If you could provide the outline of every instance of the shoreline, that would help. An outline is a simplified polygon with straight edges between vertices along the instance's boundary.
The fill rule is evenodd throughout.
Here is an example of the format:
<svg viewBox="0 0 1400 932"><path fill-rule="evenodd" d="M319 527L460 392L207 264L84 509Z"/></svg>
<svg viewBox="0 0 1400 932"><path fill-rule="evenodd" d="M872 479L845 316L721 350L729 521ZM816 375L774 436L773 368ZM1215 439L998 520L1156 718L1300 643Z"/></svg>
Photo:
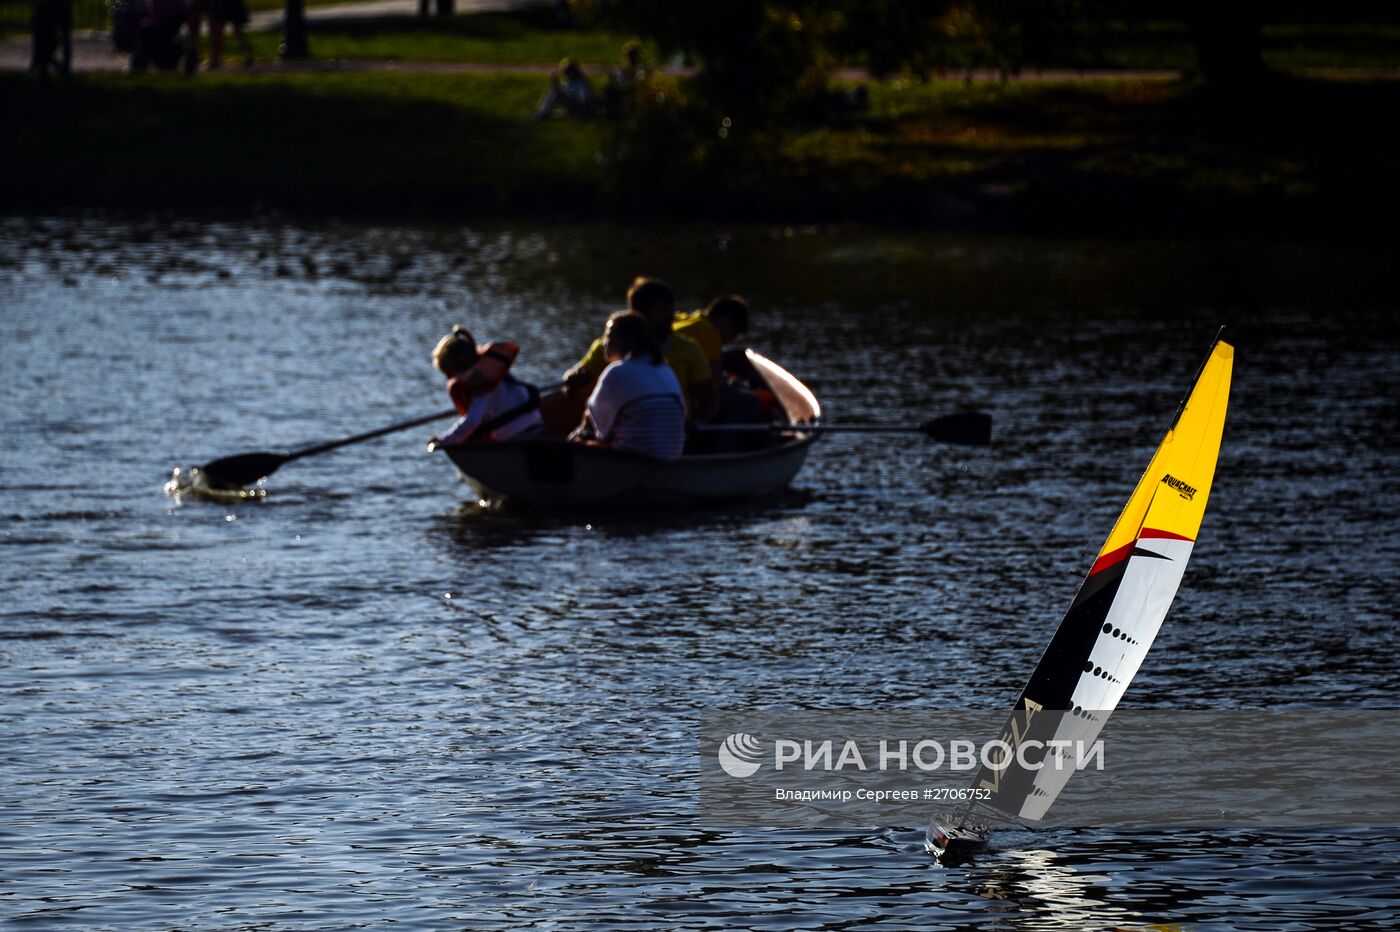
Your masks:
<svg viewBox="0 0 1400 932"><path fill-rule="evenodd" d="M1400 99L1400 81L1284 79L1256 105L1218 109L1191 85L1157 78L1038 80L1007 86L947 81L924 86L874 85L870 110L791 130L775 153L764 140L723 150L716 164L671 157L623 168L605 161L621 137L615 121L553 119L534 125L524 119L540 91L538 75L494 71L466 74L375 72L210 75L191 81L175 76L78 75L67 85L41 86L28 76L0 75L0 101L10 116L15 142L0 154L0 210L9 214L167 211L242 217L269 211L308 218L431 221L505 219L622 222L648 221L790 225L835 224L946 232L1192 240L1218 238L1292 242L1393 240L1400 193L1387 166L1388 143L1380 115Z"/></svg>

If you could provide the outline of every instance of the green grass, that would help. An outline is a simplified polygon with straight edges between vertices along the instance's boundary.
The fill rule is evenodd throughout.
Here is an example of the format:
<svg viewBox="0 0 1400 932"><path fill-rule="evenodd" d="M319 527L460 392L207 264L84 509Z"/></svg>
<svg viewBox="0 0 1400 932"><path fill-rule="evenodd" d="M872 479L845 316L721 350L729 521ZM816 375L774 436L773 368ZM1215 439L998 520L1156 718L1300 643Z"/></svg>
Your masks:
<svg viewBox="0 0 1400 932"><path fill-rule="evenodd" d="M617 64L622 44L633 36L561 23L549 6L506 13L464 14L446 20L406 16L312 24L312 51L318 58L481 62L486 63L554 63L567 54L595 67ZM1263 36L1265 62L1274 68L1400 68L1400 23L1276 23L1265 26ZM1195 53L1186 24L1174 21L1112 22L1105 23L1100 39L1086 38L1076 47L1059 49L1046 67L1185 70L1195 66ZM22 34L28 31L30 0L0 0L0 34ZM75 23L79 29L106 29L108 0L74 0ZM972 45L951 43L943 51L947 68L955 70L980 62ZM266 61L275 58L279 38L272 34L254 35L255 56ZM254 11L281 9L284 0L247 0ZM309 7L355 0L304 0Z"/></svg>
<svg viewBox="0 0 1400 932"><path fill-rule="evenodd" d="M552 64L569 55L591 66L614 66L620 63L623 44L636 37L604 31L557 27L533 11L511 14L464 14L446 20L405 16L309 23L312 54L319 59L359 59L510 64ZM276 58L279 36L269 33L251 35L257 59Z"/></svg>
<svg viewBox="0 0 1400 932"><path fill-rule="evenodd" d="M319 58L481 62L486 63L552 63L567 55L597 67L617 64L623 43L638 37L601 30L559 26L548 9L506 14L463 14L448 20L391 17L312 24L313 53ZM1288 24L1267 26L1264 31L1264 59L1273 68L1353 67L1358 68L1400 67L1400 25L1355 23L1326 25ZM1187 28L1181 23L1157 22L1137 24L1112 23L1099 50L1066 49L1049 63L1049 67L1187 70L1195 67L1195 54ZM954 46L947 49L948 65L954 71L977 61L970 48ZM256 57L270 60L276 56L278 37L267 34L254 37ZM656 61L655 48L647 46L648 60Z"/></svg>
<svg viewBox="0 0 1400 932"><path fill-rule="evenodd" d="M1263 57L1266 65L1279 69L1326 67L1364 68L1400 68L1400 25L1363 23L1317 24L1266 24L1262 34ZM1169 22L1138 24L1114 24L1107 34L1100 63L1109 68L1158 69L1190 69L1196 67L1195 52L1189 31L1184 24ZM1093 58L1086 58L1085 63L1094 64Z"/></svg>
<svg viewBox="0 0 1400 932"><path fill-rule="evenodd" d="M73 202L142 206L176 203L191 208L267 203L328 212L395 209L482 211L546 207L560 197L584 204L597 186L599 125L560 120L537 124L525 122L540 93L540 79L530 76L362 73L281 75L209 75L193 81L174 76L81 75L67 88L38 89L22 76L0 75L0 94L17 130L0 158L11 178L5 201L24 200L41 184Z"/></svg>
<svg viewBox="0 0 1400 932"><path fill-rule="evenodd" d="M1329 67L1338 68L1400 68L1400 23L1277 23L1265 25L1262 31L1262 53L1265 65L1278 69ZM1087 34L1054 50L1042 67L1066 69L1190 70L1196 67L1196 55L1190 32L1185 22L1165 21L1129 22L1107 22L1098 37ZM948 71L993 65L971 42L951 41L940 50Z"/></svg>
<svg viewBox="0 0 1400 932"><path fill-rule="evenodd" d="M535 75L355 73L233 74L200 77L81 75L69 86L40 87L23 75L0 75L0 106L11 116L9 145L0 150L0 209L101 206L244 209L256 204L328 214L384 213L407 217L550 212L597 216L622 210L723 218L840 219L1082 232L1247 233L1348 237L1375 228L1388 232L1400 206L1393 166L1400 81L1279 80L1247 100L1222 100L1181 82L1128 79L1022 83L898 82L872 87L870 109L749 143L741 126L723 142L708 137L716 158L697 162L675 121L650 148L655 160L615 175L604 157L614 124L564 119L526 123L542 87Z"/></svg>
<svg viewBox="0 0 1400 932"><path fill-rule="evenodd" d="M1400 205L1391 165L1398 131L1389 117L1400 103L1400 81L1279 80L1246 100L1221 100L1188 83L1121 79L967 85L960 82L894 83L872 87L870 112L835 119L830 125L791 136L783 155L794 167L763 182L769 196L791 198L793 205L822 200L883 205L890 213L915 218L927 208L936 216L951 194L982 211L1009 214L1021 225L1108 226L1133 222L1178 224L1195 211L1229 225L1304 231L1323 215L1334 228L1309 232L1341 235L1381 221Z"/></svg>

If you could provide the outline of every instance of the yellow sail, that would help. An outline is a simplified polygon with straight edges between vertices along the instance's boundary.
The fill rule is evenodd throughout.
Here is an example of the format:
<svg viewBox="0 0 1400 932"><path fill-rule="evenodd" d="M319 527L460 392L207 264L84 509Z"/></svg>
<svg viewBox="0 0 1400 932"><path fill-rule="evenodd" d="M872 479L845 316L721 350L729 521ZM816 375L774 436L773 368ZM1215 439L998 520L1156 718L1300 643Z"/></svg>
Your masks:
<svg viewBox="0 0 1400 932"><path fill-rule="evenodd" d="M1234 349L1229 343L1217 341L1171 426L1100 551L1090 575L1125 559L1139 537L1167 537L1194 541L1199 532L1213 480L1225 419L1232 373Z"/></svg>
<svg viewBox="0 0 1400 932"><path fill-rule="evenodd" d="M1176 596L1203 520L1221 443L1233 365L1234 347L1216 340L1166 434L1017 701L1000 738L1014 749L1032 742L1047 748L1069 739L1092 743L1140 668ZM1020 818L1041 819L1073 774L1073 768L1023 766L1019 764L999 771L984 766L973 786L988 790L987 805Z"/></svg>

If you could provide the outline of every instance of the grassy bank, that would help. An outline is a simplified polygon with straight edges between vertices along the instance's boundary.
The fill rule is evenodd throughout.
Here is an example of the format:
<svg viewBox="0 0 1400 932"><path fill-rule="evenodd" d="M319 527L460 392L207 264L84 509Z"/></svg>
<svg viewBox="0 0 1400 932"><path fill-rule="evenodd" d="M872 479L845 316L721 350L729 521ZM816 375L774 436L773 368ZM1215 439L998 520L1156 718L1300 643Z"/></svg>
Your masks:
<svg viewBox="0 0 1400 932"><path fill-rule="evenodd" d="M596 68L616 65L625 42L638 40L637 36L560 20L551 7L496 13L465 13L449 18L406 16L358 17L308 22L312 52L320 59L550 64L568 55ZM1400 68L1400 25L1363 23L1302 24L1288 23L1263 27L1262 55L1266 66L1284 70L1306 68ZM1056 49L1044 66L1057 69L1191 70L1197 63L1188 27L1178 22L1106 23L1101 39L1092 44ZM989 63L972 43L951 41L943 51L945 74ZM255 56L261 61L275 61L280 40L278 33L253 33ZM255 8L279 8L282 0L249 0ZM654 45L643 42L647 61L658 60ZM842 65L865 66L865 59L854 55ZM314 4L341 0L307 0Z"/></svg>
<svg viewBox="0 0 1400 932"><path fill-rule="evenodd" d="M39 88L23 76L0 76L0 99L14 131L0 156L0 200L8 210L93 206L244 209L257 204L319 213L465 216L522 211L591 216L622 214L789 220L858 220L932 226L1177 235L1237 233L1331 238L1389 234L1400 199L1391 173L1400 82L1281 81L1248 102L1222 103L1184 84L1135 80L874 85L868 112L839 115L825 126L795 129L779 143L754 143L736 126L716 161L700 169L687 162L682 144L657 146L659 157L647 168L619 178L604 157L613 127L605 122L525 121L542 88L541 78L527 75L361 73L176 77L80 76L68 87Z"/></svg>
<svg viewBox="0 0 1400 932"><path fill-rule="evenodd" d="M1192 235L1214 231L1331 237L1390 233L1389 215L1400 203L1392 171L1397 129L1387 116L1400 102L1400 82L1281 79L1245 100L1221 100L1192 85L1174 81L1108 80L997 84L939 82L875 88L870 111L796 137L788 150L792 171L766 180L769 200L795 208L825 199L917 222L1006 225L1014 228L1137 231Z"/></svg>
<svg viewBox="0 0 1400 932"><path fill-rule="evenodd" d="M464 14L448 19L402 16L310 22L310 40L315 54L321 58L522 63L552 63L567 55L593 65L613 65L619 60L621 46L636 36L561 23L549 8L504 13ZM1296 23L1267 25L1262 33L1262 55L1266 66L1279 69L1318 68L1400 68L1400 24L1339 23L1322 26ZM1196 52L1186 25L1172 22L1118 23L1107 23L1102 40L1090 46L1059 48L1045 64L1046 68L1189 70L1196 66ZM971 42L950 42L943 51L947 71L989 64ZM279 37L270 33L253 37L258 58L275 59ZM866 62L857 55L842 64L862 67ZM646 45L648 61L656 61L655 49Z"/></svg>
<svg viewBox="0 0 1400 932"><path fill-rule="evenodd" d="M174 76L81 75L68 87L35 88L26 77L0 76L0 96L21 127L3 153L6 203L205 208L247 207L256 204L341 213L389 211L484 212L561 204L588 208L597 182L598 126L563 122L536 125L525 122L541 91L541 79L532 76L375 74L207 75L193 81Z"/></svg>
<svg viewBox="0 0 1400 932"><path fill-rule="evenodd" d="M532 10L503 14L465 14L446 19L397 16L360 19L349 18L309 22L309 42L318 59L480 62L498 64L554 64L567 55L595 67L615 66L621 62L623 45L636 37L599 29L583 29L558 23L550 9ZM250 36L258 60L276 59L281 35L277 33L255 33ZM649 60L655 60L654 48L645 45Z"/></svg>

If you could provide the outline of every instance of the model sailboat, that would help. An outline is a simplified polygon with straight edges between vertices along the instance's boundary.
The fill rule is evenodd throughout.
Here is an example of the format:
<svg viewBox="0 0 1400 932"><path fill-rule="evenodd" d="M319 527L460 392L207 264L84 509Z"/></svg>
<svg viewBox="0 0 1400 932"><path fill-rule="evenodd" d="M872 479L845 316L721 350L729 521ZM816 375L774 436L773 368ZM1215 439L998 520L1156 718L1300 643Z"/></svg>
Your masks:
<svg viewBox="0 0 1400 932"><path fill-rule="evenodd" d="M1052 756L1075 742L1093 742L1145 658L1177 591L1201 525L1216 466L1226 412L1233 364L1233 347L1217 337L1159 447L1104 544L1064 618L1021 693L999 737L1013 752L994 769L983 767L971 785L991 814L1031 820L1042 818L1074 772L1073 766L1049 766ZM963 860L985 847L990 831L973 817L977 806L971 806L949 825L930 824L926 841L928 849L947 864Z"/></svg>

